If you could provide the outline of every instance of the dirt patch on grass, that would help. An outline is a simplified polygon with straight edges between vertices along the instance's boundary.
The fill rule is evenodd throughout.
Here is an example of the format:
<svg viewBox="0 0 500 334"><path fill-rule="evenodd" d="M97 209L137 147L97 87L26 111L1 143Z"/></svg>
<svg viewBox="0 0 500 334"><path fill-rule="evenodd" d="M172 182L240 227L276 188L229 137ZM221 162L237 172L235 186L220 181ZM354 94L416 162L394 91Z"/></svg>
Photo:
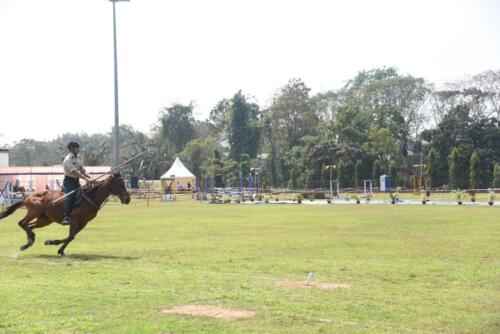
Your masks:
<svg viewBox="0 0 500 334"><path fill-rule="evenodd" d="M248 311L227 309L216 306L210 305L181 305L179 306L175 306L168 308L162 309L160 313L173 314L181 314L195 316L201 316L210 317L218 319L229 320L237 320L243 318L250 318L255 316L256 312Z"/></svg>
<svg viewBox="0 0 500 334"><path fill-rule="evenodd" d="M277 281L276 284L280 286L286 287L305 288L310 288L331 289L346 289L350 288L350 284L325 283L312 281L310 285L306 285L304 281L294 280L284 280L282 281Z"/></svg>

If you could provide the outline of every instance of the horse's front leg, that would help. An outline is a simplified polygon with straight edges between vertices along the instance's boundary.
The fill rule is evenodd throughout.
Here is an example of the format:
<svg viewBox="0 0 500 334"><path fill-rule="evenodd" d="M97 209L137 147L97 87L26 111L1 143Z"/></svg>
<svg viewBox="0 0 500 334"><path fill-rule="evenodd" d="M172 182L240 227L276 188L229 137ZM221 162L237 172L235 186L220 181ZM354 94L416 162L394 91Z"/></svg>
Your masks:
<svg viewBox="0 0 500 334"><path fill-rule="evenodd" d="M59 248L58 253L61 256L65 256L64 250L68 245L83 228L85 227L86 223L72 220L69 231L69 235L68 238L61 240L52 240L56 242L62 241L60 242L64 244ZM57 244L59 243L54 243Z"/></svg>
<svg viewBox="0 0 500 334"><path fill-rule="evenodd" d="M69 238L64 238L66 239L58 239L50 240L46 240L44 244L47 245L59 245L64 243L69 240L67 239ZM81 229L80 227L79 230L75 233L78 233Z"/></svg>

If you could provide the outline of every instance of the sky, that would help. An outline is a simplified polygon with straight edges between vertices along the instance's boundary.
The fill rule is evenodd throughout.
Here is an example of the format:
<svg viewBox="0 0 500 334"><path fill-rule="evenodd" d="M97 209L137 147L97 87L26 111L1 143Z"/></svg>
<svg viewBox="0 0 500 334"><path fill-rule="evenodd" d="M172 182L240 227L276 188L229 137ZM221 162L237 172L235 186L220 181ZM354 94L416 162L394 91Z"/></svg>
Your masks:
<svg viewBox="0 0 500 334"><path fill-rule="evenodd" d="M157 120L160 109L173 103L194 103L196 117L204 120L219 99L230 97L240 89L263 107L269 106L276 91L291 78L301 78L315 93L339 88L360 70L384 66L395 66L403 73L425 78L438 84L489 69L500 69L500 1L492 0L343 0L132 0L116 3L117 17L120 121L147 133ZM23 138L49 140L67 132L97 133L110 131L114 118L112 3L107 0L0 0L0 145L11 145Z"/></svg>

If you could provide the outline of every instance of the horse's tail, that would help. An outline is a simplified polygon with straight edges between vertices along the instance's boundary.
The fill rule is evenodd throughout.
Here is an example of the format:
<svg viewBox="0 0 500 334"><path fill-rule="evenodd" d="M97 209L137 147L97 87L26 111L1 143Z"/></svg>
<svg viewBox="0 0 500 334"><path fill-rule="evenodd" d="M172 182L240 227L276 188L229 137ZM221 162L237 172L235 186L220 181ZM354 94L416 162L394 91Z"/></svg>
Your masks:
<svg viewBox="0 0 500 334"><path fill-rule="evenodd" d="M16 203L8 207L7 208L7 209L2 212L0 212L0 219L7 217L13 213L24 204L22 200L21 202Z"/></svg>

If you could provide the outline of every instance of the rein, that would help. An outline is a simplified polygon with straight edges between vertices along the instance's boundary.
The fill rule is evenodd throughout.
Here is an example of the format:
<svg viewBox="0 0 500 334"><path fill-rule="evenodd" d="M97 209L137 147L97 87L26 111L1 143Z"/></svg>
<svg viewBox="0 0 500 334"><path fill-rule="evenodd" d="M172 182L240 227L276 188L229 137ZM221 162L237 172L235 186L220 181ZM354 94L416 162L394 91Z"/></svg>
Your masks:
<svg viewBox="0 0 500 334"><path fill-rule="evenodd" d="M84 199L92 208L98 212L101 209L106 205L109 200L109 196L111 193L110 191L109 193L100 205L98 205L90 198L84 192L83 197ZM102 187L111 182L111 179L109 179L104 181L97 184L89 190L89 194L95 192L97 197L97 193Z"/></svg>

